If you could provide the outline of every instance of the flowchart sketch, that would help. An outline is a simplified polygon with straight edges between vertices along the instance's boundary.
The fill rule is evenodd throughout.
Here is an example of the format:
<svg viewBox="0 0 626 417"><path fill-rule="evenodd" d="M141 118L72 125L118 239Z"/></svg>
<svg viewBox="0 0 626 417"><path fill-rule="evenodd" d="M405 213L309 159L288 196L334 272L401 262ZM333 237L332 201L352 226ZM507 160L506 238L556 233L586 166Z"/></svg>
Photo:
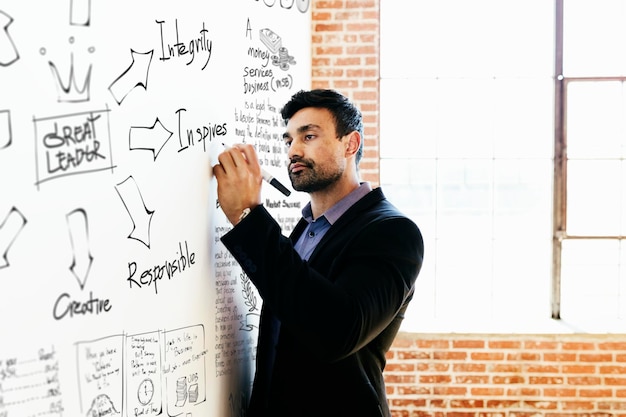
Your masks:
<svg viewBox="0 0 626 417"><path fill-rule="evenodd" d="M12 142L11 115L9 110L0 110L0 150L4 149L10 146Z"/></svg>
<svg viewBox="0 0 626 417"><path fill-rule="evenodd" d="M140 53L131 49L132 62L130 66L110 85L109 89L118 104L121 104L130 92L137 87L142 87L147 90L148 82L148 74L153 55L153 50L145 53Z"/></svg>
<svg viewBox="0 0 626 417"><path fill-rule="evenodd" d="M13 18L1 10L0 11L0 66L9 66L19 59L19 53L9 33L9 26L13 23Z"/></svg>
<svg viewBox="0 0 626 417"><path fill-rule="evenodd" d="M59 379L59 364L58 355L54 346L31 351L27 350L20 352L18 356L0 357L0 416L27 416L42 415L54 417L62 417L64 410L61 387Z"/></svg>
<svg viewBox="0 0 626 417"><path fill-rule="evenodd" d="M126 387L127 409L126 415L129 417L158 415L162 414L161 377L162 362L161 357L161 333L155 332L126 336L126 366L128 370Z"/></svg>
<svg viewBox="0 0 626 417"><path fill-rule="evenodd" d="M9 266L8 254L18 235L25 226L27 222L26 218L24 216L17 208L13 207L0 225L0 254L3 256L0 259L0 270Z"/></svg>
<svg viewBox="0 0 626 417"><path fill-rule="evenodd" d="M55 179L74 175L91 173L108 170L112 171L114 167L109 129L108 110L100 110L38 118L34 119L35 128L36 172L36 185Z"/></svg>
<svg viewBox="0 0 626 417"><path fill-rule="evenodd" d="M76 343L78 378L78 382L82 415L91 416L121 416L123 385L123 335L115 335L96 340Z"/></svg>
<svg viewBox="0 0 626 417"><path fill-rule="evenodd" d="M170 416L177 416L187 412L191 412L195 406L206 401L206 369L205 358L207 351L205 347L205 337L204 326L198 325L165 332L165 362L164 367L167 411Z"/></svg>
<svg viewBox="0 0 626 417"><path fill-rule="evenodd" d="M133 228L128 238L137 240L141 242L150 249L150 225L154 211L147 209L140 191L133 177L129 176L126 180L116 186L116 190L122 201L133 223Z"/></svg>
<svg viewBox="0 0 626 417"><path fill-rule="evenodd" d="M76 209L65 216L67 221L73 258L70 270L78 282L81 289L84 289L85 283L89 274L93 261L93 257L90 252L89 233L89 228L87 214L84 209Z"/></svg>

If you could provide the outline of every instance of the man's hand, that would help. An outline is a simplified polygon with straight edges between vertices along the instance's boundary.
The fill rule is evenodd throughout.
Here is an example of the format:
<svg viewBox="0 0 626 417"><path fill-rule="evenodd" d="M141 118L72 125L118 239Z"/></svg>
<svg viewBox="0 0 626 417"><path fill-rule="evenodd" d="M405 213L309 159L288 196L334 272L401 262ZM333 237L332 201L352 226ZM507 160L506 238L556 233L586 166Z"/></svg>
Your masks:
<svg viewBox="0 0 626 417"><path fill-rule="evenodd" d="M261 197L262 175L256 152L253 146L248 144L238 144L227 149L218 156L219 163L212 168L218 183L217 190L219 203L228 220L234 225L238 223L243 210L247 208L251 209L261 204Z"/></svg>

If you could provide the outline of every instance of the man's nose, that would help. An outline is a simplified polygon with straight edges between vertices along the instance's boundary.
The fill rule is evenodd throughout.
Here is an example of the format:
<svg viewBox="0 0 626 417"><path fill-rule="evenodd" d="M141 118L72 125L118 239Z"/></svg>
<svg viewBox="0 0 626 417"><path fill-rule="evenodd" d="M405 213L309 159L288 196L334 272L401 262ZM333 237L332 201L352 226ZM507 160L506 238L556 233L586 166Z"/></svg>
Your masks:
<svg viewBox="0 0 626 417"><path fill-rule="evenodd" d="M302 156L301 152L302 152L300 140L299 142L297 139L293 139L288 149L288 158L291 159L295 156Z"/></svg>

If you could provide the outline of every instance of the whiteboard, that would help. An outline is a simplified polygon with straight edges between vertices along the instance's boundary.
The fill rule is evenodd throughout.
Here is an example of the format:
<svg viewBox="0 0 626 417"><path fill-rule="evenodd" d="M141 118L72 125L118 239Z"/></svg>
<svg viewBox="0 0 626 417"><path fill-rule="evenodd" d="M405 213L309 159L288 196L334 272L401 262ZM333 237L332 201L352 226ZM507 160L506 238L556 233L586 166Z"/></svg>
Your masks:
<svg viewBox="0 0 626 417"><path fill-rule="evenodd" d="M224 144L243 142L255 144L264 168L289 187L279 110L294 92L310 87L310 0L108 1L75 0L47 1L5 0L0 6L0 417L71 416L241 416L249 398L254 369L261 299L245 274L218 239L231 228L220 209L211 168ZM295 191L289 197L264 184L263 202L288 234L298 220L305 199Z"/></svg>

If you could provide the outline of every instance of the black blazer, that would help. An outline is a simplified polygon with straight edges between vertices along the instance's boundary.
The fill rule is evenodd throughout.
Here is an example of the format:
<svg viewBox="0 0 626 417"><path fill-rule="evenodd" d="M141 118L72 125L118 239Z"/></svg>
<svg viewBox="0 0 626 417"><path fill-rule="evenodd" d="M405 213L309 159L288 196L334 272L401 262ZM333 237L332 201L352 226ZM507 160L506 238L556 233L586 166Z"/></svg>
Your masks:
<svg viewBox="0 0 626 417"><path fill-rule="evenodd" d="M257 367L247 417L341 416L376 417L390 417L382 372L386 362L385 355L392 343L414 290L414 284L422 264L423 254L423 240L418 227L388 202L379 187L356 203L332 225L307 262L303 261L292 246L307 225L302 218L289 238L284 237L278 224L261 205L256 208L221 239L255 285L263 300L256 363Z"/></svg>

